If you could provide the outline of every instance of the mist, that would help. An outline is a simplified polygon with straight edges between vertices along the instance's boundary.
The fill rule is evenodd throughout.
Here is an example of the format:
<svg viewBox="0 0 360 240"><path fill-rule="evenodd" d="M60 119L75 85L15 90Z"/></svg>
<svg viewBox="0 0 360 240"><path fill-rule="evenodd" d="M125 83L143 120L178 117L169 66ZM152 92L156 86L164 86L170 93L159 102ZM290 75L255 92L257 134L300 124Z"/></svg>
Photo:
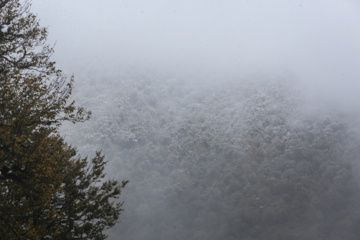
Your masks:
<svg viewBox="0 0 360 240"><path fill-rule="evenodd" d="M133 67L149 69L164 72L201 72L243 74L247 72L268 71L278 74L289 72L306 74L304 78L326 79L330 82L340 78L344 80L358 77L360 72L356 70L356 64L359 60L360 50L359 44L360 34L358 30L360 5L357 1L242 1L184 1L95 1L47 1L35 0L33 4L33 10L39 13L42 25L49 26L49 43L57 41L55 59L68 68L79 65L103 68L107 66L111 68Z"/></svg>
<svg viewBox="0 0 360 240"><path fill-rule="evenodd" d="M119 224L109 231L110 239L230 239L357 239L359 219L360 166L358 162L359 131L360 53L360 2L353 0L286 1L234 0L225 1L111 0L89 0L63 1L32 0L32 11L38 14L41 25L49 28L48 44L56 46L53 58L67 75L75 74L74 100L94 112L91 121L75 126L65 124L62 131L68 141L78 147L82 155L89 155L96 149L102 149L109 162L108 173L110 177L131 180L123 195L125 212L120 216Z"/></svg>

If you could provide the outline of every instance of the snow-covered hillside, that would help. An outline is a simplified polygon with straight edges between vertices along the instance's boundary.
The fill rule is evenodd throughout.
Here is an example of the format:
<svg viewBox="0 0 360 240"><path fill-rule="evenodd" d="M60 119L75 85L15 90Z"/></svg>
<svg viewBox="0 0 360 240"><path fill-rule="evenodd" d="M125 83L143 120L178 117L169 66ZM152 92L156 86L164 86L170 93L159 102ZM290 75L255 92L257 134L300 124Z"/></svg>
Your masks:
<svg viewBox="0 0 360 240"><path fill-rule="evenodd" d="M121 215L119 224L109 231L110 239L156 240L181 239L296 239L356 239L360 234L358 226L359 220L359 140L357 132L356 114L314 102L309 109L309 103L291 81L262 79L258 80L244 80L234 79L210 84L189 79L175 79L158 75L132 74L108 77L96 82L91 76L79 76L74 98L93 111L92 120L82 124L64 126L62 131L68 141L75 144L84 155L93 153L95 149L102 149L108 161L108 176L131 180L123 194L125 212Z"/></svg>

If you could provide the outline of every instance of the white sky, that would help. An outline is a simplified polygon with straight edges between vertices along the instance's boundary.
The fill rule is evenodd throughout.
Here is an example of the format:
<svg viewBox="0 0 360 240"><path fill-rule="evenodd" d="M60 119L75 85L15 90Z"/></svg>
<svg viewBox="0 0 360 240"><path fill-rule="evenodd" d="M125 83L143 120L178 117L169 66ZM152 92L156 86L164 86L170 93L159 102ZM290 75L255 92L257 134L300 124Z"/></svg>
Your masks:
<svg viewBox="0 0 360 240"><path fill-rule="evenodd" d="M55 57L61 67L76 73L77 68L119 69L128 67L168 72L198 72L210 74L228 73L241 75L248 72L261 72L265 74L291 74L312 83L317 82L316 88L328 83L332 90L336 85L336 91L354 89L360 90L360 1L354 0L199 0L33 0L33 12L38 13L42 25L49 27L49 43L57 42Z"/></svg>

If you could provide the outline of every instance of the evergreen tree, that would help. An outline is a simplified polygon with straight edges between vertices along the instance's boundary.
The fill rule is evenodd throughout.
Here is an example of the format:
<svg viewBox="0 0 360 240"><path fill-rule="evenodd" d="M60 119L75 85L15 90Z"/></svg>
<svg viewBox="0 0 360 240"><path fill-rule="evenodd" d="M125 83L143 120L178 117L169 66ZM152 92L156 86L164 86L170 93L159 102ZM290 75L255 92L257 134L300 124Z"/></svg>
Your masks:
<svg viewBox="0 0 360 240"><path fill-rule="evenodd" d="M113 204L114 199L118 198L122 188L126 185L126 181L120 182L113 180L107 181L103 180L105 176L104 169L106 162L99 152L90 162L77 156L76 149L68 145L58 133L58 129L63 121L80 122L89 119L91 113L80 107L76 107L75 102L68 102L73 86L73 77L67 83L66 78L50 59L53 49L46 44L47 28L41 28L35 15L29 12L30 1L8 0L0 0L0 217L0 236L4 239L105 239L104 230L114 225L121 211L121 203Z"/></svg>

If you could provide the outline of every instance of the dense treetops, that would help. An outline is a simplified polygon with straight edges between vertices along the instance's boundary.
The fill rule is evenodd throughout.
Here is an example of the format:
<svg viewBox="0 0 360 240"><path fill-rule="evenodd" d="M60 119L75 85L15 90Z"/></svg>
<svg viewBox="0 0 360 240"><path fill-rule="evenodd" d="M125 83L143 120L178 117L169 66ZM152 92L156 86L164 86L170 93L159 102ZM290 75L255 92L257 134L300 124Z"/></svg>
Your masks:
<svg viewBox="0 0 360 240"><path fill-rule="evenodd" d="M96 117L76 128L66 127L68 140L82 146L79 150L87 152L91 148L102 146L111 162L111 175L130 177L132 182L124 193L127 211L122 215L123 223L109 231L110 239L118 238L143 240L154 239L254 239L346 239L357 240L359 233L359 178L358 147L360 142L357 133L359 127L355 111L351 115L339 109L312 102L310 108L291 81L260 79L225 81L221 78L222 83L198 85L194 82L133 74L119 78L112 77L93 84L77 94L84 103L92 107ZM100 89L100 94L90 94L96 89ZM104 83L112 84L108 90L104 87Z"/></svg>
<svg viewBox="0 0 360 240"><path fill-rule="evenodd" d="M0 217L0 234L3 239L105 239L104 230L113 226L121 211L121 203L114 204L112 200L119 197L121 188L125 186L126 182L120 183L114 180L107 181L103 180L105 176L104 170L105 162L103 157L98 152L95 157L89 161L78 157L76 149L68 145L58 133L58 129L62 122L67 121L75 123L89 119L91 113L80 107L76 107L75 102L68 102L72 90L73 79L67 82L66 78L50 59L53 49L46 44L47 28L41 28L35 15L30 12L30 1L2 0L0 4Z"/></svg>

